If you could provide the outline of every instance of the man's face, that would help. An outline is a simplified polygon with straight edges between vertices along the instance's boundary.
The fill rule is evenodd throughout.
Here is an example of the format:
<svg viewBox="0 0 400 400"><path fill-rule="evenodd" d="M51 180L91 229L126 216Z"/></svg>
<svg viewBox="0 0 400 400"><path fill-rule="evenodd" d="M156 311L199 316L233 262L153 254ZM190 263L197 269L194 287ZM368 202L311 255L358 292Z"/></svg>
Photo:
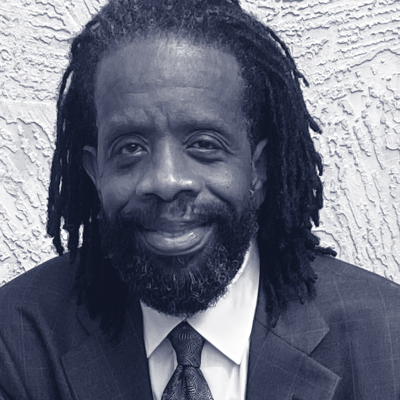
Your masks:
<svg viewBox="0 0 400 400"><path fill-rule="evenodd" d="M244 87L238 64L233 56L210 47L196 46L176 38L137 40L104 56L98 66L95 84L95 103L97 112L98 148L85 147L84 166L96 185L103 209L103 236L107 241L104 245L114 256L116 264L127 263L129 267L118 265L129 276L130 258L135 258L139 252L145 260L154 259L153 268L175 281L204 271L209 258L216 258L215 250L222 247L221 241L232 240L231 247L242 247L238 252L244 252L254 231L254 211L264 199L263 188L265 173L260 155L265 143L261 141L252 156L247 133L247 121L241 109L241 98ZM223 257L236 259L235 268L231 267L227 279L232 279L240 265L243 254L227 254Z"/></svg>

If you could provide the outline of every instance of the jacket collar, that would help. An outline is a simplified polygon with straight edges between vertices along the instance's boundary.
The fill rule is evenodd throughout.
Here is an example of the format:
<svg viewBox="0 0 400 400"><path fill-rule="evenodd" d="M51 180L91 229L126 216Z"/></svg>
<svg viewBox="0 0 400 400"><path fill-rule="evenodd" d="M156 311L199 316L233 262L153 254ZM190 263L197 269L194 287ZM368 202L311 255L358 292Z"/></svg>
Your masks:
<svg viewBox="0 0 400 400"><path fill-rule="evenodd" d="M309 356L329 331L328 327L315 303L311 301L301 305L298 301L290 303L274 328L269 328L269 324L264 295L260 287L255 316L252 329L248 369L247 400L275 399L322 400L332 399L340 379L337 375L314 360ZM85 306L78 307L77 317L88 334L86 341L63 356L62 361L69 385L77 400L111 400L115 399L124 400L139 398L143 400L152 400L152 394L147 361L143 338L142 313L139 303L130 302L124 328L118 343L111 343L105 338L100 329L98 320L91 320Z"/></svg>
<svg viewBox="0 0 400 400"><path fill-rule="evenodd" d="M88 334L88 338L79 346L72 349L62 357L62 362L69 386L76 400L130 400L134 399L153 400L149 376L148 365L144 345L142 326L142 313L139 303L131 301L128 306L124 327L118 342L111 343L102 332L99 326L99 320L92 320L85 306L79 306L77 312L77 318Z"/></svg>
<svg viewBox="0 0 400 400"><path fill-rule="evenodd" d="M318 400L332 400L340 379L337 375L314 360L309 356L330 330L313 300L301 305L298 300L290 303L274 328L270 328L264 293L260 286L258 302L251 337L247 383L247 400L275 399Z"/></svg>

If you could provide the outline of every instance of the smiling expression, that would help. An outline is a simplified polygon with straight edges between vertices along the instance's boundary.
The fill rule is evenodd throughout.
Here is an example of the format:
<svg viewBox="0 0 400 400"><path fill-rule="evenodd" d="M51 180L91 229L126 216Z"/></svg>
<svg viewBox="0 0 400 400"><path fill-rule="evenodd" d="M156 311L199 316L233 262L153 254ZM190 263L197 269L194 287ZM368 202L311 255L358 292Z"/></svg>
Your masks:
<svg viewBox="0 0 400 400"><path fill-rule="evenodd" d="M248 135L248 125L241 107L241 98L245 85L236 59L228 53L206 46L194 45L187 41L171 37L137 40L105 55L98 65L95 83L95 102L97 114L98 140L97 149L86 145L83 158L85 168L96 186L106 216L111 220L119 213L125 215L140 213L149 201L165 204L164 211L141 229L140 239L149 250L162 255L179 255L201 250L213 238L214 226L204 224L197 214L197 209L209 204L227 204L239 212L249 203L251 187L259 204L264 200L265 171L260 160L265 141L260 142L252 155ZM183 193L190 201L190 206L178 211L172 206Z"/></svg>

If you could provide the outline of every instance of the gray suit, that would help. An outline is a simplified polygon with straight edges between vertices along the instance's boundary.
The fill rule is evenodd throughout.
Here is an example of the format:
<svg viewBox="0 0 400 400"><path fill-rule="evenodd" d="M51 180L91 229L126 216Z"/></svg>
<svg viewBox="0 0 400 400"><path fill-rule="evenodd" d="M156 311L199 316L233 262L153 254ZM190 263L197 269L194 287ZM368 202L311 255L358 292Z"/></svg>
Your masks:
<svg viewBox="0 0 400 400"><path fill-rule="evenodd" d="M302 305L297 302L292 302L274 329L268 329L264 295L260 292L251 338L247 391L247 400L304 400L399 399L400 387L400 287L387 280L358 268L329 257L320 257L312 264L319 277L316 300ZM143 341L141 310L139 304L130 301L124 329L118 344L109 343L103 335L96 320L91 320L85 307L76 305L77 294L73 286L75 270L68 264L68 255L52 260L26 273L3 287L0 292L0 399L63 400L152 400L147 361Z"/></svg>

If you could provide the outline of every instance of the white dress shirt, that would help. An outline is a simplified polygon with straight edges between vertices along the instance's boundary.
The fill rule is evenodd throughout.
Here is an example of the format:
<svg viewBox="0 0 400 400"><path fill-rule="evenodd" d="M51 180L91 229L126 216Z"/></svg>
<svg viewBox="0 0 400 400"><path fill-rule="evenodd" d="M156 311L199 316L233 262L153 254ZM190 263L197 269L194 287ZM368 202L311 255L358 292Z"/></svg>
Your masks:
<svg viewBox="0 0 400 400"><path fill-rule="evenodd" d="M256 241L253 240L241 268L230 285L226 294L212 307L187 319L189 324L204 337L206 341L202 352L200 368L211 390L214 400L245 400L246 385L250 338L257 300L259 280L259 257ZM184 318L165 315L141 303L143 314L144 336L146 352L148 360L151 384L154 400L160 400L164 390L177 365L175 352L167 336Z"/></svg>

